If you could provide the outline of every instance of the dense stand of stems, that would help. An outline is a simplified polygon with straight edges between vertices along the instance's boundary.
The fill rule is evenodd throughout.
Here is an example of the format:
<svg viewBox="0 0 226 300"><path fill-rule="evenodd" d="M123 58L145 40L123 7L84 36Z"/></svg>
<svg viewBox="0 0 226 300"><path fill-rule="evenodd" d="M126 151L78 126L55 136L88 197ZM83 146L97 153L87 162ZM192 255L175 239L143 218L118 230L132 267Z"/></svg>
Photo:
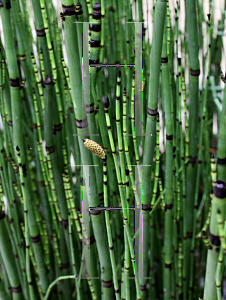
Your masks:
<svg viewBox="0 0 226 300"><path fill-rule="evenodd" d="M151 6L148 1L110 0L84 1L62 0L60 16L53 1L0 0L0 12L2 27L0 46L0 283L0 299L19 299L102 299L149 300L189 299L220 300L225 293L226 215L226 91L224 70L220 71L225 13L217 23L213 6L209 2L208 15L204 16L204 1L185 0L186 21L182 16L182 1L155 0ZM142 71L137 67L142 60ZM143 97L136 97L141 90ZM29 16L33 9L33 21Z"/></svg>

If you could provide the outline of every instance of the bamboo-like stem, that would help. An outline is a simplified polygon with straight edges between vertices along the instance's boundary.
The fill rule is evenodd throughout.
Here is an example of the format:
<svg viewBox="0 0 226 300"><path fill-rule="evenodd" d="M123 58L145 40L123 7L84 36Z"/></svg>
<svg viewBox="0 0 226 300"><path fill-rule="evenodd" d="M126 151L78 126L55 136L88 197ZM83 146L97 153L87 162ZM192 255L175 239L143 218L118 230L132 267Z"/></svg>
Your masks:
<svg viewBox="0 0 226 300"><path fill-rule="evenodd" d="M222 218L226 217L225 216L226 208L226 189L225 182L221 181L217 181L214 190L214 196L212 202L212 206L210 224L210 241L212 246L212 250L208 250L207 263L205 283L206 281L209 284L205 284L204 291L204 300L213 299L211 300L217 299L217 290L215 282L215 274L217 266L217 261L219 256L219 252L218 250L220 245L221 245L218 226L217 221L217 213L219 209L222 213ZM219 282L219 277L217 279ZM212 277L212 282L210 281Z"/></svg>
<svg viewBox="0 0 226 300"><path fill-rule="evenodd" d="M167 30L165 29L163 41L162 56L161 60L162 64L162 75L163 95L163 99L165 115L166 131L166 169L165 171L167 175L165 181L165 188L167 192L165 194L165 213L164 236L164 261L165 265L164 272L164 299L170 299L172 291L171 290L172 282L171 284L172 276L172 240L173 238L172 233L173 223L172 225L173 205L173 186L171 180L173 176L173 136L174 120L171 107L172 101L172 93L170 89L170 81L167 51L167 42L166 36Z"/></svg>
<svg viewBox="0 0 226 300"><path fill-rule="evenodd" d="M188 284L190 276L188 270L190 266L190 259L191 239L193 234L192 229L193 224L194 196L194 189L192 188L195 184L196 178L196 172L195 163L197 155L197 142L198 134L197 136L198 120L198 103L197 99L199 98L198 91L198 80L200 72L198 53L199 52L198 41L198 30L196 10L196 5L194 0L186 2L186 21L189 40L188 46L190 70L189 81L190 107L189 105L189 151L190 159L187 168L187 183L186 206L186 215L185 219L186 229L186 235L187 237L186 242L185 261L186 279L184 276L184 297L186 297L187 292L188 288Z"/></svg>
<svg viewBox="0 0 226 300"><path fill-rule="evenodd" d="M101 299L177 299L220 299L225 296L224 285L224 255L226 251L225 201L218 192L226 183L225 69L221 72L224 23L225 15L217 22L214 5L207 6L212 17L206 20L204 1L180 1L156 0L152 4L139 1L62 0L62 13L59 14L59 3L51 1L0 0L0 11L3 30L0 45L0 298L5 299ZM137 37L142 43L142 75L135 74L142 77L142 91L141 106L137 107L134 73L138 61ZM138 36L136 21L143 22L142 35ZM137 136L137 122L141 122L143 136ZM205 278L204 297L200 295L202 278ZM202 67L201 78L199 82L199 59ZM139 121L136 117L140 110L143 114ZM226 9L226 2L220 7ZM182 14L186 14L186 24Z"/></svg>
<svg viewBox="0 0 226 300"><path fill-rule="evenodd" d="M18 161L19 167L20 178L22 187L23 198L24 206L24 218L25 230L25 234L26 254L26 267L27 279L29 286L29 295L32 300L34 300L35 299L34 288L33 288L31 275L30 262L29 250L30 246L29 230L28 221L28 209L27 204L26 193L24 185L24 177L21 160L20 153L20 149L17 145L16 151L17 150Z"/></svg>
<svg viewBox="0 0 226 300"><path fill-rule="evenodd" d="M119 289L118 282L116 264L114 252L113 245L111 230L109 214L109 210L105 210L105 218L107 231L109 248L111 262L113 274L114 287L116 296L116 299L120 299ZM103 171L104 197L104 206L107 207L108 207L107 187L107 163L106 158L104 158L103 163Z"/></svg>

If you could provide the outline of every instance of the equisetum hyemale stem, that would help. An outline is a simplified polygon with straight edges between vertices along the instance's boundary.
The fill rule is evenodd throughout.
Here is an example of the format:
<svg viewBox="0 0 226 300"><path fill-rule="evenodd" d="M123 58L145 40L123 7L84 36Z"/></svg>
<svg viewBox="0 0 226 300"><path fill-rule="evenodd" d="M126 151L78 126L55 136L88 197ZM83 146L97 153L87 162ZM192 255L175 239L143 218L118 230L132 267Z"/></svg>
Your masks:
<svg viewBox="0 0 226 300"><path fill-rule="evenodd" d="M213 300L217 299L218 287L221 276L216 279L217 280L215 283L215 277L217 269L217 264L219 257L219 252L221 248L225 247L225 243L221 244L222 238L222 228L221 224L219 224L221 220L224 220L226 212L226 182L222 181L217 181L214 187L214 196L212 202L212 206L210 222L210 230L209 234L210 242L213 248L208 250L207 263L205 282L206 282L204 289L204 300ZM217 287L216 285L217 282Z"/></svg>
<svg viewBox="0 0 226 300"><path fill-rule="evenodd" d="M116 299L137 300L154 300L187 299L220 300L225 297L224 280L224 262L226 250L225 200L226 164L226 75L221 70L223 59L223 32L225 21L226 1L222 6L222 15L219 22L211 5L206 18L204 1L188 0L182 6L180 1L158 0L154 1L132 1L102 1L81 0L77 4L72 0L51 1L43 0L20 1L0 0L0 12L2 29L0 43L0 272L0 299L9 300L75 299L110 300ZM200 283L206 272L204 296L200 296ZM57 12L61 4L62 13ZM137 132L142 128L142 136Z"/></svg>

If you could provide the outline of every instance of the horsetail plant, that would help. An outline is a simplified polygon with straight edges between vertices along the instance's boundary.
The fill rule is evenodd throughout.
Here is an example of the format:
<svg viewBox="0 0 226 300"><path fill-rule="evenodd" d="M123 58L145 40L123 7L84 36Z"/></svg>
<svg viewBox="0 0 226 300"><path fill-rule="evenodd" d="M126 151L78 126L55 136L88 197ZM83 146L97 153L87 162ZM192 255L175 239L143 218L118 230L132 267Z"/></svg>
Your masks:
<svg viewBox="0 0 226 300"><path fill-rule="evenodd" d="M221 17L217 17L217 7L210 2L190 0L186 2L161 0L152 1L85 1L61 0L61 14L59 2L39 0L0 0L1 31L0 54L0 298L8 300L31 299L102 299L149 300L190 299L219 300L225 298L226 206L226 126L225 122L226 92L224 69L223 40L225 4L221 8Z"/></svg>

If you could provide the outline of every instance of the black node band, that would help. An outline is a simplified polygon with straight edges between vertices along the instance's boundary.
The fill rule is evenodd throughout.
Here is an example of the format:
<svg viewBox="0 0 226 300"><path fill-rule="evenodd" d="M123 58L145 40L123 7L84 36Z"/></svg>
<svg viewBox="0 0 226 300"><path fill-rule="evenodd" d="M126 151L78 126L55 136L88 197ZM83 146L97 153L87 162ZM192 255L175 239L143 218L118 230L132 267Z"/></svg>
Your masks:
<svg viewBox="0 0 226 300"><path fill-rule="evenodd" d="M61 224L66 228L68 225L68 220L66 219L67 220L62 219Z"/></svg>
<svg viewBox="0 0 226 300"><path fill-rule="evenodd" d="M173 140L173 135L166 135L166 140Z"/></svg>
<svg viewBox="0 0 226 300"><path fill-rule="evenodd" d="M226 165L226 158L219 158L218 156L217 163L217 164L222 165Z"/></svg>
<svg viewBox="0 0 226 300"><path fill-rule="evenodd" d="M146 285L140 285L140 290L142 291L146 291L147 287L146 289Z"/></svg>
<svg viewBox="0 0 226 300"><path fill-rule="evenodd" d="M92 48L99 47L100 47L100 40L92 40L90 41L90 45Z"/></svg>
<svg viewBox="0 0 226 300"><path fill-rule="evenodd" d="M60 123L61 124L54 125L54 131L61 131L62 129L62 124Z"/></svg>
<svg viewBox="0 0 226 300"><path fill-rule="evenodd" d="M40 30L37 30L36 28L37 37L42 37L46 36L45 29L44 28Z"/></svg>
<svg viewBox="0 0 226 300"><path fill-rule="evenodd" d="M34 243L38 243L40 240L40 236L39 233L36 237L32 237L31 235L31 242Z"/></svg>
<svg viewBox="0 0 226 300"><path fill-rule="evenodd" d="M94 244L95 240L94 235L93 235L91 236L90 237L90 245L93 244Z"/></svg>
<svg viewBox="0 0 226 300"><path fill-rule="evenodd" d="M165 263L165 268L167 268L171 270L172 268L172 264L170 262L169 264Z"/></svg>
<svg viewBox="0 0 226 300"><path fill-rule="evenodd" d="M195 157L191 157L190 155L188 163L190 163L195 164L197 160L197 158Z"/></svg>
<svg viewBox="0 0 226 300"><path fill-rule="evenodd" d="M144 205L142 203L142 210L147 211L151 210L150 209L150 204Z"/></svg>
<svg viewBox="0 0 226 300"><path fill-rule="evenodd" d="M106 110L109 106L109 100L107 96L103 99L103 105Z"/></svg>
<svg viewBox="0 0 226 300"><path fill-rule="evenodd" d="M47 147L46 145L46 152L47 150L48 154L51 154L55 152L55 150L54 146Z"/></svg>
<svg viewBox="0 0 226 300"><path fill-rule="evenodd" d="M173 208L173 204L168 204L166 205L165 206L165 211Z"/></svg>
<svg viewBox="0 0 226 300"><path fill-rule="evenodd" d="M200 74L200 69L195 70L191 69L190 70L190 75L195 76L199 76Z"/></svg>
<svg viewBox="0 0 226 300"><path fill-rule="evenodd" d="M90 209L89 212L90 215L99 215L101 212L101 210Z"/></svg>
<svg viewBox="0 0 226 300"><path fill-rule="evenodd" d="M220 239L219 236L213 235L208 229L208 236L211 244L217 247L221 245Z"/></svg>
<svg viewBox="0 0 226 300"><path fill-rule="evenodd" d="M3 213L2 211L0 214L0 220L4 219L5 215L4 211Z"/></svg>
<svg viewBox="0 0 226 300"><path fill-rule="evenodd" d="M19 293L23 290L22 289L21 285L17 287L11 287L11 289L12 293Z"/></svg>
<svg viewBox="0 0 226 300"><path fill-rule="evenodd" d="M75 8L74 4L70 6L68 6L62 5L63 12L64 16L70 16L75 15Z"/></svg>
<svg viewBox="0 0 226 300"><path fill-rule="evenodd" d="M101 24L93 24L91 28L92 31L96 32L100 32L101 30Z"/></svg>
<svg viewBox="0 0 226 300"><path fill-rule="evenodd" d="M53 82L53 80L51 76L47 75L46 77L45 75L44 84L47 85L51 85Z"/></svg>
<svg viewBox="0 0 226 300"><path fill-rule="evenodd" d="M94 12L96 13L93 12L93 19L98 20L102 19L101 18L101 12L96 12L98 13Z"/></svg>
<svg viewBox="0 0 226 300"><path fill-rule="evenodd" d="M82 120L77 120L76 118L76 124L77 128L84 128L88 127L88 125L87 116L86 118Z"/></svg>
<svg viewBox="0 0 226 300"><path fill-rule="evenodd" d="M20 86L19 79L19 78L15 79L10 79L10 86L13 87L19 87Z"/></svg>
<svg viewBox="0 0 226 300"><path fill-rule="evenodd" d="M159 114L157 109L152 109L148 108L148 112L147 113L151 116L157 116Z"/></svg>
<svg viewBox="0 0 226 300"><path fill-rule="evenodd" d="M102 280L103 284L103 287L107 288L111 288L113 284L112 281L113 280L107 281Z"/></svg>
<svg viewBox="0 0 226 300"><path fill-rule="evenodd" d="M10 0L6 0L6 9L11 9L11 4Z"/></svg>
<svg viewBox="0 0 226 300"><path fill-rule="evenodd" d="M89 65L92 64L99 64L99 59L95 60L89 59Z"/></svg>
<svg viewBox="0 0 226 300"><path fill-rule="evenodd" d="M225 199L226 197L226 182L222 181L218 180L220 181L217 181L214 187L214 193L215 197L217 197L219 199Z"/></svg>
<svg viewBox="0 0 226 300"><path fill-rule="evenodd" d="M161 63L168 63L168 57L163 58L162 56L161 61Z"/></svg>

